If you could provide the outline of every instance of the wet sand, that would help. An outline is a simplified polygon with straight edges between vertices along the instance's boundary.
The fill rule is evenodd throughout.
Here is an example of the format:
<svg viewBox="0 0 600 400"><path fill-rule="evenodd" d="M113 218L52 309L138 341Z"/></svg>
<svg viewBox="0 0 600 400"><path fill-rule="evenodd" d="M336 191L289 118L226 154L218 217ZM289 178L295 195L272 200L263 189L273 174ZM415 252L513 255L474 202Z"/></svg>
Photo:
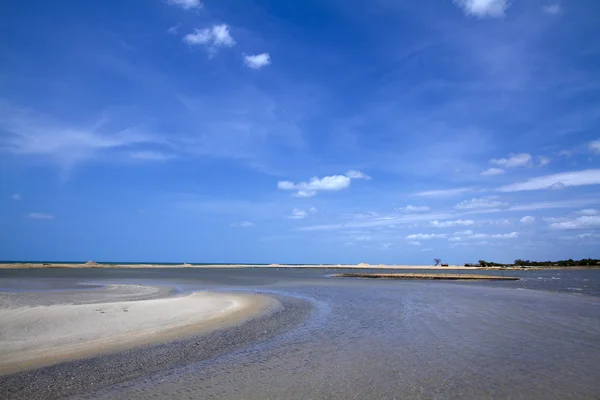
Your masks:
<svg viewBox="0 0 600 400"><path fill-rule="evenodd" d="M123 350L146 344L163 342L227 327L259 315L265 309L279 306L278 301L269 297L256 295L198 292L184 295L168 296L171 289L136 285L112 285L105 288L71 293L65 292L49 293L55 297L48 305L48 293L3 293L0 297L0 374L4 374L53 364L63 361Z"/></svg>

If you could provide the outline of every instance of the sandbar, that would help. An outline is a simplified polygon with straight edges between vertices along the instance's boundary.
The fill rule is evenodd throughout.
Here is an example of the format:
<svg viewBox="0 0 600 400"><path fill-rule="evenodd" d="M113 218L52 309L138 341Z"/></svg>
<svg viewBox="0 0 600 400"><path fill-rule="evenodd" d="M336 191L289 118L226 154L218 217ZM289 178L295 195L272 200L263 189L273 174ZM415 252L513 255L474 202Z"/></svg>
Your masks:
<svg viewBox="0 0 600 400"><path fill-rule="evenodd" d="M493 275L469 274L428 274L406 273L379 274L357 273L343 273L331 275L337 277L364 278L396 279L411 280L519 280L519 277L509 277Z"/></svg>
<svg viewBox="0 0 600 400"><path fill-rule="evenodd" d="M0 375L51 365L64 361L88 357L127 349L143 345L169 341L222 329L242 323L267 311L282 306L277 299L261 295L237 293L217 293L201 292L156 298L160 290L149 291L148 287L135 285L110 285L107 290L89 291L97 297L77 303L69 303L67 293L63 302L39 305L45 293L12 293L0 295ZM105 294L114 291L115 287L128 289L123 291L128 296L111 296L107 302ZM136 297L136 287L142 294ZM29 296L30 301L22 301Z"/></svg>

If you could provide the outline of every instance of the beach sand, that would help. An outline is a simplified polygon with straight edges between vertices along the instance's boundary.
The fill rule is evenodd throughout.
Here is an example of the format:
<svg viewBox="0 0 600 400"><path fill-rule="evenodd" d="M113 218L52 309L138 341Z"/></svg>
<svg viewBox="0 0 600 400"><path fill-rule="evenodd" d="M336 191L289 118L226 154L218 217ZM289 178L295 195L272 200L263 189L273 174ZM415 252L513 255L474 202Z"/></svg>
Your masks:
<svg viewBox="0 0 600 400"><path fill-rule="evenodd" d="M0 375L54 364L59 362L123 350L142 345L163 342L217 330L232 326L259 315L265 310L281 306L276 299L260 295L199 292L183 295L160 297L169 293L165 289L134 285L111 285L102 289L70 294L66 291L55 297L51 304L47 304L46 293L3 293L0 297Z"/></svg>

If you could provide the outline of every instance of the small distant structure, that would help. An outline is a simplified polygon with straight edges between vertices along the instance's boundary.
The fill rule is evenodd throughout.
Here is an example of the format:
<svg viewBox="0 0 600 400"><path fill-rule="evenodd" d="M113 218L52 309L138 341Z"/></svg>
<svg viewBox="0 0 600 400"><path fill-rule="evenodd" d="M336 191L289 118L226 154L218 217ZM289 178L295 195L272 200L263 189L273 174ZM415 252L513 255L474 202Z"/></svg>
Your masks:
<svg viewBox="0 0 600 400"><path fill-rule="evenodd" d="M92 266L99 265L96 262L92 261L89 261L84 264L88 266Z"/></svg>
<svg viewBox="0 0 600 400"><path fill-rule="evenodd" d="M442 263L441 266L443 267L447 267L450 265L448 264Z"/></svg>

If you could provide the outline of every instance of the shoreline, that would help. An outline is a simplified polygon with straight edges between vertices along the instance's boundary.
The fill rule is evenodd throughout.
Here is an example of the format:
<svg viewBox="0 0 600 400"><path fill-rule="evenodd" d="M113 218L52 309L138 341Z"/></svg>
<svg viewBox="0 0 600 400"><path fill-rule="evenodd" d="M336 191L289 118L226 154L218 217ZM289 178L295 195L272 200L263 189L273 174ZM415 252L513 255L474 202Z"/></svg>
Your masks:
<svg viewBox="0 0 600 400"><path fill-rule="evenodd" d="M332 277L353 278L387 279L410 280L507 280L511 281L520 280L520 277L509 277L489 275L465 274L425 274L407 273L379 274L357 273L341 273L332 275Z"/></svg>
<svg viewBox="0 0 600 400"><path fill-rule="evenodd" d="M235 326L281 307L281 302L271 297L256 294L195 292L190 294L136 299L135 294L147 292L147 287L130 285L109 285L106 290L94 292L95 300L71 304L67 293L57 304L44 305L36 304L45 292L19 294L16 301L5 298L0 298L0 376L53 365L58 363L123 351L150 344L158 344L193 336L201 335ZM121 298L109 298L107 292L117 286L125 292ZM29 302L22 302L29 297Z"/></svg>
<svg viewBox="0 0 600 400"><path fill-rule="evenodd" d="M323 265L303 264L305 265L275 264L162 264L106 264L89 262L87 263L0 263L0 269L55 269L82 268L91 269L95 268L108 269L116 269L121 268L125 269L172 268L217 269L240 268L253 268L270 269L279 268L326 269L362 269L403 270L497 270L533 271L538 270L558 270L599 269L600 266L545 267L530 267L526 268L518 267L483 267L471 266L467 267L458 265L441 266L421 265L406 265L396 264L392 265L378 264L345 264Z"/></svg>

